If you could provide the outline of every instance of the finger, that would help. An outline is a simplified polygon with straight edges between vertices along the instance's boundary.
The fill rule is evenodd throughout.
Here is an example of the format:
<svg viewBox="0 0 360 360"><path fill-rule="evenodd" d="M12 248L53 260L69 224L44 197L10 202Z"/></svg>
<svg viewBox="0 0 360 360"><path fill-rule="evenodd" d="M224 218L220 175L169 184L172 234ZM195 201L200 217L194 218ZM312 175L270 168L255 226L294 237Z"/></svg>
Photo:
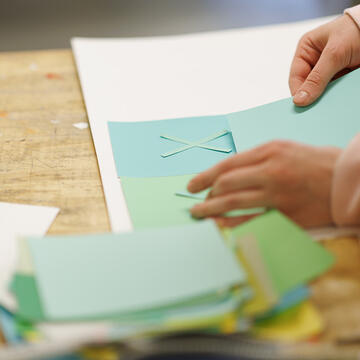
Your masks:
<svg viewBox="0 0 360 360"><path fill-rule="evenodd" d="M226 172L218 177L215 181L212 188L211 193L211 197L214 197L237 191L252 188L257 188L262 186L266 181L266 177L265 175L262 164L253 166L237 168L237 169Z"/></svg>
<svg viewBox="0 0 360 360"><path fill-rule="evenodd" d="M312 68L311 65L302 58L298 57L296 57L293 61L291 68L289 79L289 85L292 97L293 96L294 96L298 90L303 84L310 73Z"/></svg>
<svg viewBox="0 0 360 360"><path fill-rule="evenodd" d="M310 40L314 37L317 38L322 35L322 30L319 35L319 30L315 30L315 34L311 35L312 33L307 34L300 40L295 53L291 66L289 78L289 84L290 90L292 95L296 95L295 94L305 81L312 69L319 59L322 52L315 46L314 41Z"/></svg>
<svg viewBox="0 0 360 360"><path fill-rule="evenodd" d="M196 193L200 191L204 190L212 186L216 179L222 174L235 168L240 167L252 165L256 164L262 161L267 157L267 153L263 151L265 147L261 146L256 148L237 154L217 164L211 168L201 173L193 178L189 183L187 187L188 191L192 193Z"/></svg>
<svg viewBox="0 0 360 360"><path fill-rule="evenodd" d="M209 199L204 201L203 203L197 204L190 210L192 215L197 218L202 218L212 216L217 216L225 214L231 210L261 207L268 206L265 196L264 191L260 190L251 190L234 193L231 193L226 195Z"/></svg>
<svg viewBox="0 0 360 360"><path fill-rule="evenodd" d="M254 218L264 213L260 212L259 213L248 215L230 217L213 217L213 220L216 221L217 225L223 228L232 228L237 226Z"/></svg>
<svg viewBox="0 0 360 360"><path fill-rule="evenodd" d="M336 74L344 68L345 62L340 49L328 44L325 48L316 64L303 84L296 93L293 99L294 103L299 106L305 106L309 105L319 98L325 89L327 85Z"/></svg>

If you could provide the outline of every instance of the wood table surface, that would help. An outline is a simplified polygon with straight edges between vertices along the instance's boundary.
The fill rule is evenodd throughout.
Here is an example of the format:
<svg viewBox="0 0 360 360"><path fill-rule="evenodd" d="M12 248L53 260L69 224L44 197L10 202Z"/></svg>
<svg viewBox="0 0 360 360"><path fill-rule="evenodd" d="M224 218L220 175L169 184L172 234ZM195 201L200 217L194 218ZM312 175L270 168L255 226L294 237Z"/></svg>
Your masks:
<svg viewBox="0 0 360 360"><path fill-rule="evenodd" d="M88 122L75 65L71 50L50 50L46 51L0 53L0 201L39 205L55 206L61 209L59 214L49 231L50 234L110 232L110 227L94 148L89 128L80 130L74 124ZM360 344L360 249L358 240L354 238L342 238L323 241L324 246L336 255L336 265L329 272L318 279L312 285L312 300L324 317L326 328L320 339L341 344Z"/></svg>

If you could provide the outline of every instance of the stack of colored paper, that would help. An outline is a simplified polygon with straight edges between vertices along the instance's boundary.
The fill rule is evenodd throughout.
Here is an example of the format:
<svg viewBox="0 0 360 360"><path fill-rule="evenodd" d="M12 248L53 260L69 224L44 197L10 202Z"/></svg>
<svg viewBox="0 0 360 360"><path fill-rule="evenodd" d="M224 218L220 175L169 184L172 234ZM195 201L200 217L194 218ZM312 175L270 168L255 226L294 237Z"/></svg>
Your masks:
<svg viewBox="0 0 360 360"><path fill-rule="evenodd" d="M107 341L142 335L156 335L177 331L209 331L217 333L230 333L246 331L263 338L287 340L303 340L319 333L323 327L321 316L309 300L308 282L328 269L333 261L332 256L297 226L277 211L271 211L229 231L220 232L214 223L208 220L195 224L121 234L106 234L19 239L18 263L10 287L17 300L17 324L32 324L46 337L57 340L72 337L76 334L94 340ZM23 335L33 334L33 328L23 327Z"/></svg>
<svg viewBox="0 0 360 360"><path fill-rule="evenodd" d="M112 323L142 330L161 328L168 330L218 326L226 316L235 312L250 295L250 290L246 285L246 275L232 250L226 245L221 234L213 222L206 221L199 224L117 235L113 234L81 236L68 236L45 238L28 238L19 240L19 259L17 268L11 284L11 289L17 300L18 305L17 316L24 320L37 323L58 322L106 321Z"/></svg>

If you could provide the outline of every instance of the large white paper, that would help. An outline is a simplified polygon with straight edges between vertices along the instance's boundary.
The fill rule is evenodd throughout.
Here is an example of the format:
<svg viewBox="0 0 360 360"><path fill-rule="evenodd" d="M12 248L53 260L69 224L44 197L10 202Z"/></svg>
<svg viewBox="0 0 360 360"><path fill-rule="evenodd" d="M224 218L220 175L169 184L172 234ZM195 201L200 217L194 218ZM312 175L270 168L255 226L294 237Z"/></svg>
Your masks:
<svg viewBox="0 0 360 360"><path fill-rule="evenodd" d="M0 202L0 290L0 303L10 310L16 309L16 302L8 289L9 282L16 266L17 255L17 242L16 240L18 236L43 236L47 231L54 220L59 210L58 208L41 206L26 205Z"/></svg>
<svg viewBox="0 0 360 360"><path fill-rule="evenodd" d="M288 75L291 61L299 38L306 32L330 19L330 17L289 24L189 35L153 38L117 39L97 39L73 38L72 43L97 155L111 224L113 231L130 231L132 226L116 171L107 126L107 121L142 121L181 117L219 114L237 111L256 106L290 96L288 85Z"/></svg>

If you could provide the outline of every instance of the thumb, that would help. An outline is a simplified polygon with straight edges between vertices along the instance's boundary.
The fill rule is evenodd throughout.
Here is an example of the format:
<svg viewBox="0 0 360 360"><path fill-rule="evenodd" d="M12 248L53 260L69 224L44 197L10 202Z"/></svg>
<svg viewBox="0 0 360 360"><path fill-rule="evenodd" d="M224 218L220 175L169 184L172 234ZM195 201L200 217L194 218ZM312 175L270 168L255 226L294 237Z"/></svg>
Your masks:
<svg viewBox="0 0 360 360"><path fill-rule="evenodd" d="M293 98L294 103L298 106L305 106L309 105L319 98L324 91L326 87L331 80L338 72L344 68L344 62L341 55L338 53L336 49L327 46L323 51L318 61L302 85L297 91Z"/></svg>

